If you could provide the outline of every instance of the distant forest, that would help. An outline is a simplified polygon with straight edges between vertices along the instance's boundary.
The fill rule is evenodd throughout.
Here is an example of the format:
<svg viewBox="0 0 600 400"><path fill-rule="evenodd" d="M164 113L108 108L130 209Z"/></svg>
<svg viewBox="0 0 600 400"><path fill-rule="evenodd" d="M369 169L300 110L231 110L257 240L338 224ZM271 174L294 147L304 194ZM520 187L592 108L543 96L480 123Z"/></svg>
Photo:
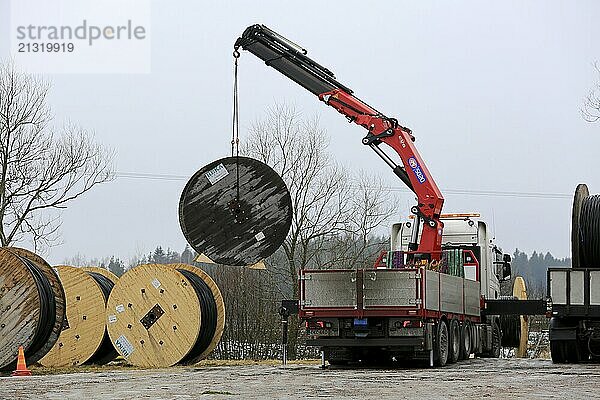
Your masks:
<svg viewBox="0 0 600 400"><path fill-rule="evenodd" d="M517 249L514 250L512 262L512 277L521 276L525 279L530 296L532 294L544 295L546 288L546 272L548 267L571 267L571 258L556 258L549 252L544 253L533 251L531 256Z"/></svg>

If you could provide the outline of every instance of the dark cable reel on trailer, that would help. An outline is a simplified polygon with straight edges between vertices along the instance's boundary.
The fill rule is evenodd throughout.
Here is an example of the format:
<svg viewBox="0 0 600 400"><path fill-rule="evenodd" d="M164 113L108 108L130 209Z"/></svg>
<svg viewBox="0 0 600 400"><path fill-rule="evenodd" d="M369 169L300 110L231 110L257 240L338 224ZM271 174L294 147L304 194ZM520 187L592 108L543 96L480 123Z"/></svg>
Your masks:
<svg viewBox="0 0 600 400"><path fill-rule="evenodd" d="M181 228L186 239L195 251L206 256L216 263L235 266L252 265L273 254L283 242L290 228L292 219L292 207L290 194L282 178L267 165L255 159L240 156L220 159L209 164L197 171L187 183L181 196L179 207L179 216Z"/></svg>
<svg viewBox="0 0 600 400"><path fill-rule="evenodd" d="M600 195L590 195L587 185L583 184L579 184L575 192L572 213L571 239L572 259L572 268L600 268Z"/></svg>

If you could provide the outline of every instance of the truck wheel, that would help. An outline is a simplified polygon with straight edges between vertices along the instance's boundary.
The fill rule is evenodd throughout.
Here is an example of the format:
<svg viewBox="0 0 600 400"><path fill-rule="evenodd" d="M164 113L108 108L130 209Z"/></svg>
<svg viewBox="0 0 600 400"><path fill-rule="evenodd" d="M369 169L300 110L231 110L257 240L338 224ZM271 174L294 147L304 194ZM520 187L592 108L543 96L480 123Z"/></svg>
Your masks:
<svg viewBox="0 0 600 400"><path fill-rule="evenodd" d="M565 354L567 362L574 363L579 363L580 359L580 350L577 341L573 340L571 340L563 342L563 346L565 350Z"/></svg>
<svg viewBox="0 0 600 400"><path fill-rule="evenodd" d="M450 323L449 334L449 346L448 363L454 363L458 361L460 355L461 343L461 337L460 326L458 320L453 319Z"/></svg>
<svg viewBox="0 0 600 400"><path fill-rule="evenodd" d="M471 347L472 339L471 335L472 331L471 329L471 325L469 321L465 321L462 325L462 333L461 348L461 352L460 359L469 359L471 351Z"/></svg>
<svg viewBox="0 0 600 400"><path fill-rule="evenodd" d="M556 341L551 341L550 344L551 356L553 363L561 363L561 364L566 362L566 358L564 342L555 340Z"/></svg>
<svg viewBox="0 0 600 400"><path fill-rule="evenodd" d="M578 349L579 349L580 361L584 362L589 361L590 357L590 353L588 347L587 341L581 339L577 341Z"/></svg>
<svg viewBox="0 0 600 400"><path fill-rule="evenodd" d="M439 321L439 325L437 331L436 339L434 347L434 364L438 367L442 367L446 365L448 359L449 347L448 327L444 321Z"/></svg>
<svg viewBox="0 0 600 400"><path fill-rule="evenodd" d="M491 327L492 331L492 339L491 348L480 355L485 358L499 358L501 351L501 331L499 326L497 322L493 322Z"/></svg>
<svg viewBox="0 0 600 400"><path fill-rule="evenodd" d="M501 331L499 326L497 322L494 322L492 328L492 347L490 352L490 356L493 358L498 358L500 357L501 349Z"/></svg>

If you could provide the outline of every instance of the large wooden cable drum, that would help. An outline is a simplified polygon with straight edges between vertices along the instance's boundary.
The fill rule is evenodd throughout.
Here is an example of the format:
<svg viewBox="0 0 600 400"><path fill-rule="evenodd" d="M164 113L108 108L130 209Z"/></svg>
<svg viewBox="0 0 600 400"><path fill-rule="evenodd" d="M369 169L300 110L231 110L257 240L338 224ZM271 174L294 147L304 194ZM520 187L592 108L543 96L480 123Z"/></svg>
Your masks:
<svg viewBox="0 0 600 400"><path fill-rule="evenodd" d="M520 322L520 331L519 344L516 350L516 357L523 358L527 357L527 350L529 333L529 329L528 316L522 316L519 316ZM519 300L527 300L527 292L525 282L523 278L519 276L520 277L516 277L513 286L513 297Z"/></svg>
<svg viewBox="0 0 600 400"><path fill-rule="evenodd" d="M257 160L250 158L238 156L224 158L210 163L195 173L186 185L182 193L179 205L179 218L182 231L186 239L193 249L218 264L240 266L253 265L274 253L284 241L292 222L292 205L290 193L281 177L269 166Z"/></svg>
<svg viewBox="0 0 600 400"><path fill-rule="evenodd" d="M170 265L146 264L135 267L124 274L119 280L111 293L107 307L107 325L111 341L122 356L133 365L147 367L165 367L180 363L192 363L202 358L211 346L216 346L215 337L223 332L219 320L219 311L221 299L216 299L210 282L195 268L178 264L174 267Z"/></svg>
<svg viewBox="0 0 600 400"><path fill-rule="evenodd" d="M53 346L56 342L62 329L65 310L65 296L60 282L57 275L46 261L35 253L21 248L3 247L0 251L0 369L11 370L15 368L19 345L23 346L28 363L34 363L40 360Z"/></svg>
<svg viewBox="0 0 600 400"><path fill-rule="evenodd" d="M39 361L42 365L50 367L76 366L86 363L103 364L115 358L116 352L111 344L106 331L105 319L106 303L114 284L113 280L97 272L89 272L81 268L61 265L54 267L64 288L66 299L66 316L59 339L49 352Z"/></svg>

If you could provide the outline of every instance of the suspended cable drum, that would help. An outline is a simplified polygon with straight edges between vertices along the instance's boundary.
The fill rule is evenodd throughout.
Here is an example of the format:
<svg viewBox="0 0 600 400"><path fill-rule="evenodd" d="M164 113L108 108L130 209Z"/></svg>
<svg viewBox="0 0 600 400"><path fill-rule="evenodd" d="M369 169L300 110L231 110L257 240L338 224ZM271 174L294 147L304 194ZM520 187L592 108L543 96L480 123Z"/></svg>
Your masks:
<svg viewBox="0 0 600 400"><path fill-rule="evenodd" d="M292 205L290 193L281 177L269 166L257 160L246 157L236 156L221 159L208 164L195 173L185 186L180 199L179 208L179 218L182 231L189 244L200 254L204 254L214 262L225 265L241 266L252 265L273 254L284 241L292 223Z"/></svg>
<svg viewBox="0 0 600 400"><path fill-rule="evenodd" d="M106 333L105 318L106 302L114 285L113 281L97 273L86 271L80 268L62 265L54 267L64 288L66 299L66 317L63 324L63 328L58 340L49 352L40 360L40 364L49 367L60 367L81 365L87 363L103 364L115 358L116 352L110 342Z"/></svg>
<svg viewBox="0 0 600 400"><path fill-rule="evenodd" d="M590 195L586 184L579 184L575 192L572 213L571 237L572 265L575 268L600 268L600 195Z"/></svg>
<svg viewBox="0 0 600 400"><path fill-rule="evenodd" d="M29 363L36 363L49 351L56 342L62 328L65 309L65 296L58 277L49 264L36 254L21 248L5 247L0 249L0 369L11 370L15 368L19 345L24 347L26 357Z"/></svg>
<svg viewBox="0 0 600 400"><path fill-rule="evenodd" d="M189 271L204 281L207 287L209 288L216 307L216 318L214 322L214 329L211 325L207 327L205 321L202 322L202 328L212 332L209 342L197 350L196 354L188 354L186 363L191 364L196 363L209 356L211 352L215 349L219 342L224 331L225 321L225 306L223 297L217 285L209 275L201 269L187 264L177 263L175 264L169 264L169 266L180 271ZM204 310L201 310L201 313L205 314Z"/></svg>
<svg viewBox="0 0 600 400"><path fill-rule="evenodd" d="M110 295L107 307L107 325L111 341L119 353L131 364L144 367L166 367L179 363L193 348L199 336L201 317L200 303L194 286L181 272L169 266L154 264L144 264L127 271L119 280Z"/></svg>

